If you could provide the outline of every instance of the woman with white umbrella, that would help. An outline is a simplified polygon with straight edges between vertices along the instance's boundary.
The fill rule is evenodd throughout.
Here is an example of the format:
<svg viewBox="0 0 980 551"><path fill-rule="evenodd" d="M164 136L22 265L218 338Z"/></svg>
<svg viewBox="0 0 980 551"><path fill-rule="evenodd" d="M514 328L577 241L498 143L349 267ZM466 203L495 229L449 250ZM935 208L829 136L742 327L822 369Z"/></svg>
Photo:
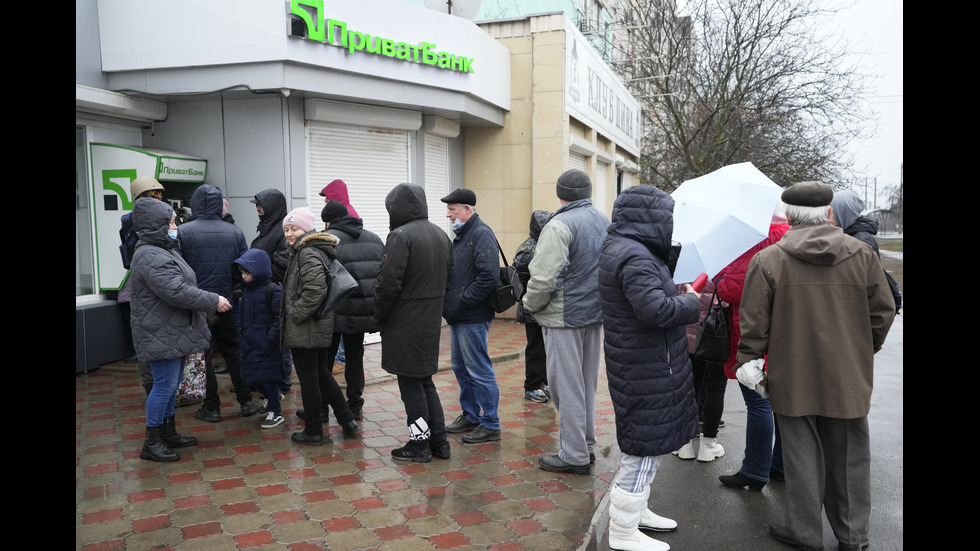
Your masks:
<svg viewBox="0 0 980 551"><path fill-rule="evenodd" d="M768 398L763 398L755 390L739 384L747 409L745 455L740 470L734 474L720 476L719 480L726 486L734 488L747 488L752 491L760 491L771 478L782 479L782 454L778 433ZM746 272L749 262L755 254L780 240L790 227L785 215L785 204L779 203L772 218L768 237L744 253L723 270L717 288L718 296L731 305L729 322L730 340L730 353L724 366L726 376L730 379L736 379L734 369L740 333L739 324L739 311Z"/></svg>

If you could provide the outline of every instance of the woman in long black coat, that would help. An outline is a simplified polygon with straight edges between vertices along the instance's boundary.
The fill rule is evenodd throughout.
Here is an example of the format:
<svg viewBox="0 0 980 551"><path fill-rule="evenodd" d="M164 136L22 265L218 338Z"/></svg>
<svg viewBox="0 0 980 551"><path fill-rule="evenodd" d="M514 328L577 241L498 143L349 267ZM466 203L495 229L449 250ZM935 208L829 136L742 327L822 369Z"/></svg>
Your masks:
<svg viewBox="0 0 980 551"><path fill-rule="evenodd" d="M611 224L599 258L599 288L604 317L604 348L608 382L616 416L617 439L624 456L611 489L609 547L616 549L668 549L667 545L643 534L638 528L666 531L676 529L676 521L658 516L646 508L650 487L662 456L684 445L697 430L697 413L693 388L693 377L687 350L686 326L697 321L700 313L700 296L687 284L683 294L679 294L667 264L671 248L673 200L668 194L651 186L639 185L628 188L615 201Z"/></svg>

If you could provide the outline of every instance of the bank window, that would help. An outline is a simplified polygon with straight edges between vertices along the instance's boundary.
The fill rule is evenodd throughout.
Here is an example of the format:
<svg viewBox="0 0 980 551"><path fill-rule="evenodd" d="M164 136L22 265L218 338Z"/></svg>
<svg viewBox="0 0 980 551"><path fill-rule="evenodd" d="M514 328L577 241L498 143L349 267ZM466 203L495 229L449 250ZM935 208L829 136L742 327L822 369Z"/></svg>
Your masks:
<svg viewBox="0 0 980 551"><path fill-rule="evenodd" d="M88 191L88 173L85 152L86 143L84 126L76 126L76 171L75 182L76 204L75 234L76 252L76 296L95 294L95 281L94 242L92 234L92 214Z"/></svg>

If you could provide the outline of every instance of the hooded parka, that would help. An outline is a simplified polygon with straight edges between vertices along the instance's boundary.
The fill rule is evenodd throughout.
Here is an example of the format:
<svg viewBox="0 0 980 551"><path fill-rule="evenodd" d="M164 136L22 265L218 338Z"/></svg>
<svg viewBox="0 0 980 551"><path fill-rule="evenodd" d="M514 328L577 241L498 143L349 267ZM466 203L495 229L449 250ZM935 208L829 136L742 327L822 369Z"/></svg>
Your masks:
<svg viewBox="0 0 980 551"><path fill-rule="evenodd" d="M421 377L430 376L437 372L444 296L452 283L452 242L444 231L428 220L428 210L424 190L420 186L404 183L395 187L386 197L385 204L390 220L390 232L387 237L375 295L376 319L382 335L382 367L391 374L408 377Z"/></svg>
<svg viewBox="0 0 980 551"><path fill-rule="evenodd" d="M197 276L200 288L220 294L229 300L233 299L233 284L241 281L232 263L248 249L243 231L235 225L222 220L223 200L221 189L205 183L196 189L191 198L191 206L194 219L179 226L177 242L178 249L188 265L193 268Z"/></svg>
<svg viewBox="0 0 980 551"><path fill-rule="evenodd" d="M280 341L280 323L279 314L281 299L281 288L271 282L271 262L265 250L253 248L246 251L235 263L252 275L252 281L245 283L241 301L239 306L242 326L240 344L242 355L241 376L247 382L279 382L282 376Z"/></svg>
<svg viewBox="0 0 980 551"><path fill-rule="evenodd" d="M317 312L325 297L328 289L328 266L335 257L334 247L339 241L337 237L320 231L312 230L301 236L290 247L290 259L287 267L282 289L283 305L281 309L280 326L282 337L282 346L291 349L314 349L327 348L331 345L334 329L332 312L317 320Z"/></svg>
<svg viewBox="0 0 980 551"><path fill-rule="evenodd" d="M845 234L856 238L870 246L880 258L879 246L875 237L878 231L878 222L862 214L865 204L856 193L850 190L836 191L831 204L836 225L842 229Z"/></svg>
<svg viewBox="0 0 980 551"><path fill-rule="evenodd" d="M697 433L697 415L691 366L687 349L686 325L697 321L700 313L700 299L696 293L679 294L666 263L671 247L673 199L666 193L651 186L632 186L616 199L608 232L599 257L599 291L603 312L605 361L610 392L615 410L618 442L622 453L641 457L661 455L678 449Z"/></svg>
<svg viewBox="0 0 980 551"><path fill-rule="evenodd" d="M536 210L532 212L529 224L529 237L518 247L513 259L513 265L522 284L522 288L525 292L530 278L529 264L533 258L538 238L542 229L554 214L546 210ZM536 321L524 309L522 299L525 293L522 294L517 303L516 322L525 323Z"/></svg>
<svg viewBox="0 0 980 551"><path fill-rule="evenodd" d="M250 247L264 250L269 256L272 262L272 282L281 283L288 263L287 243L283 232L282 221L288 212L286 199L283 193L276 189L266 189L256 194L253 199L254 203L262 207L264 213L259 216L259 223L257 227L258 236L252 241Z"/></svg>
<svg viewBox="0 0 980 551"><path fill-rule="evenodd" d="M334 250L336 257L358 283L358 288L337 306L334 319L334 331L346 334L377 332L375 317L375 290L385 245L376 234L364 229L362 219L346 215L332 221L326 232L338 237L339 241Z"/></svg>
<svg viewBox="0 0 980 551"><path fill-rule="evenodd" d="M134 343L139 360L146 363L183 357L210 347L211 336L205 320L205 313L218 311L219 294L198 289L195 273L174 249L175 243L168 235L169 223L174 213L168 204L153 198L140 198L134 203L133 222L139 237L131 265L130 278L132 283L131 321Z"/></svg>

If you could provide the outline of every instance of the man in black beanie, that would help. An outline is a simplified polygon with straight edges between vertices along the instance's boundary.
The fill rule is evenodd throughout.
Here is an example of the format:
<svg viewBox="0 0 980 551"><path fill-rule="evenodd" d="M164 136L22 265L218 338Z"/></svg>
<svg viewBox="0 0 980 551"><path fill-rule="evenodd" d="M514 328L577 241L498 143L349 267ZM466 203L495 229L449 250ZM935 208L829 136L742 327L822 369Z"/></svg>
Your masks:
<svg viewBox="0 0 980 551"><path fill-rule="evenodd" d="M603 313L598 291L598 258L610 222L606 216L593 206L591 199L592 187L588 174L578 169L569 169L559 176L556 185L556 194L562 205L542 230L529 269L531 275L522 304L542 328L545 343L547 374L551 394L559 413L559 454L540 457L539 464L545 470L589 475L595 442L595 403L602 338Z"/></svg>
<svg viewBox="0 0 980 551"><path fill-rule="evenodd" d="M786 494L783 523L770 525L770 533L778 541L804 549L823 549L822 510L826 513L841 550L861 550L868 546L871 505L870 478L870 448L868 419L873 382L874 355L882 346L896 313L891 291L875 251L831 223L833 189L825 183L813 181L794 184L781 194L791 228L778 243L757 253L748 264L739 315L741 332L735 373L740 383L768 396L780 430L785 471Z"/></svg>

